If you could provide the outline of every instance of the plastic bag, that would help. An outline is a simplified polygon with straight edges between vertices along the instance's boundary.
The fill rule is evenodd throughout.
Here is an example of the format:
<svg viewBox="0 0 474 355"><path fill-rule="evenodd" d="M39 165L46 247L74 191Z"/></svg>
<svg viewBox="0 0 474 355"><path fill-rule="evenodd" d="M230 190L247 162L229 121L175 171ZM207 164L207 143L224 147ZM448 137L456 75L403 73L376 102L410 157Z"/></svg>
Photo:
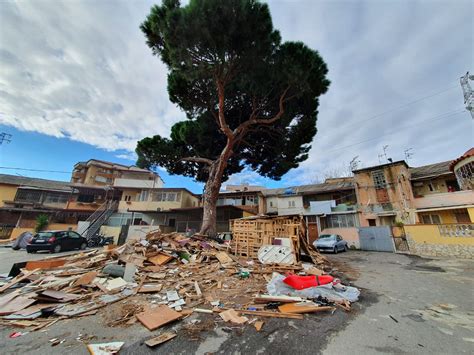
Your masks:
<svg viewBox="0 0 474 355"><path fill-rule="evenodd" d="M275 296L279 295L290 296L295 296L313 299L319 296L326 298L330 301L341 301L346 300L352 302L357 301L361 291L354 287L341 285L339 282L335 281L337 289L334 287L333 283L321 286L311 287L301 290L296 290L284 283L285 276L284 276L275 272L273 277L267 285L267 290L269 294Z"/></svg>

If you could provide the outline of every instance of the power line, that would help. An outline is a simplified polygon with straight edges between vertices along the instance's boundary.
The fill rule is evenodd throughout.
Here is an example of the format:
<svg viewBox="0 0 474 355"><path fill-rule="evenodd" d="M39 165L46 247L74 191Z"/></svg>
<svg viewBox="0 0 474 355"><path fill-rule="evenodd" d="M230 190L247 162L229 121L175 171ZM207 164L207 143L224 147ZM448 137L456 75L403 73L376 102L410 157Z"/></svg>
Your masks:
<svg viewBox="0 0 474 355"><path fill-rule="evenodd" d="M430 118L419 122L413 125L406 126L402 127L397 127L396 131L387 133L386 134L382 134L376 137L371 138L348 145L347 146L339 147L330 150L326 150L325 153L327 153L339 150L344 149L357 145L378 139L382 137L394 134L398 134L398 130L409 128L420 125L422 123L429 121L435 121L448 117L459 114L464 112L464 110L457 110L459 111L455 111L449 112L436 116Z"/></svg>
<svg viewBox="0 0 474 355"><path fill-rule="evenodd" d="M348 126L354 125L373 120L384 115L412 105L416 103L424 100L438 95L458 87L457 86L457 85L450 87L423 97L419 98L396 107L390 109L369 117L365 119L352 123L348 124Z"/></svg>
<svg viewBox="0 0 474 355"><path fill-rule="evenodd" d="M0 166L0 169L11 170L31 171L36 172L41 172L60 173L65 173L70 174L73 172L71 171L59 171L51 170L33 169L24 168L10 167L4 167Z"/></svg>

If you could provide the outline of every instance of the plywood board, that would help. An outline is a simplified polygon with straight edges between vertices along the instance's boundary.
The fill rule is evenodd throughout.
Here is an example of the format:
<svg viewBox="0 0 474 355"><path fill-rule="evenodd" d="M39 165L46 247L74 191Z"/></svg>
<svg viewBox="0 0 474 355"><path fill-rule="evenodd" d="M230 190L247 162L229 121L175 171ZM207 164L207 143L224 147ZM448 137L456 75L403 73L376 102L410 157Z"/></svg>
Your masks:
<svg viewBox="0 0 474 355"><path fill-rule="evenodd" d="M167 254L161 253L158 254L152 257L149 257L148 260L149 261L155 265L163 265L173 259L173 257Z"/></svg>
<svg viewBox="0 0 474 355"><path fill-rule="evenodd" d="M144 284L139 288L138 293L153 293L160 292L163 286L162 284Z"/></svg>
<svg viewBox="0 0 474 355"><path fill-rule="evenodd" d="M97 276L97 272L93 271L92 271L85 274L78 279L74 282L73 286L78 286L89 285L95 278Z"/></svg>
<svg viewBox="0 0 474 355"><path fill-rule="evenodd" d="M161 305L156 308L151 310L147 310L136 315L137 319L148 329L152 331L164 325L174 321L181 318L182 316L181 314L171 309L165 305Z"/></svg>
<svg viewBox="0 0 474 355"><path fill-rule="evenodd" d="M172 332L166 332L158 336L147 340L145 343L147 346L152 347L156 346L172 339L177 336L177 334Z"/></svg>
<svg viewBox="0 0 474 355"><path fill-rule="evenodd" d="M47 259L43 260L27 261L25 268L30 271L32 270L39 269L45 270L54 268L62 266L65 264L66 260L62 259Z"/></svg>
<svg viewBox="0 0 474 355"><path fill-rule="evenodd" d="M6 315L14 313L28 307L37 301L34 299L21 296L19 296L2 305L0 309L0 315Z"/></svg>

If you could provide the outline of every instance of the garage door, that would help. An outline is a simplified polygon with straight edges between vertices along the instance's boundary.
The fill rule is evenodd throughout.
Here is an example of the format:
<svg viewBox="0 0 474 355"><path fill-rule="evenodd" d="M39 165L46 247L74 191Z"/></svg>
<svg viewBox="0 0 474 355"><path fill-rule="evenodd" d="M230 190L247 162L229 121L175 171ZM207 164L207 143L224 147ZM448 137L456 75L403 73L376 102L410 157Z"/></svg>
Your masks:
<svg viewBox="0 0 474 355"><path fill-rule="evenodd" d="M376 227L359 227L359 234L360 248L361 250L376 251L394 252L394 244L392 239L391 228L390 226L380 226Z"/></svg>

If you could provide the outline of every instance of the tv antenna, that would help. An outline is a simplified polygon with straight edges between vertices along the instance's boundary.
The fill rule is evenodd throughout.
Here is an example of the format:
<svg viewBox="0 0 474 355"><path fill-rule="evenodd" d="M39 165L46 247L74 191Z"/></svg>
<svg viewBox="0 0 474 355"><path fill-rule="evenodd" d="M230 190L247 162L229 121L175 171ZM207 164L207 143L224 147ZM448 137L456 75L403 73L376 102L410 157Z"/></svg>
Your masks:
<svg viewBox="0 0 474 355"><path fill-rule="evenodd" d="M404 149L405 160L408 161L414 154L415 153L411 152L413 149L414 148L409 148L405 150Z"/></svg>
<svg viewBox="0 0 474 355"><path fill-rule="evenodd" d="M474 80L474 75L469 75L469 72L466 72L466 74L460 78L460 83L463 91L464 99L464 103L466 106L466 110L470 112L472 118L474 119L474 93L469 83L469 80Z"/></svg>
<svg viewBox="0 0 474 355"><path fill-rule="evenodd" d="M357 170L358 166L358 164L362 161L358 160L358 157L360 156L356 156L350 161L349 166L351 172L355 170Z"/></svg>

